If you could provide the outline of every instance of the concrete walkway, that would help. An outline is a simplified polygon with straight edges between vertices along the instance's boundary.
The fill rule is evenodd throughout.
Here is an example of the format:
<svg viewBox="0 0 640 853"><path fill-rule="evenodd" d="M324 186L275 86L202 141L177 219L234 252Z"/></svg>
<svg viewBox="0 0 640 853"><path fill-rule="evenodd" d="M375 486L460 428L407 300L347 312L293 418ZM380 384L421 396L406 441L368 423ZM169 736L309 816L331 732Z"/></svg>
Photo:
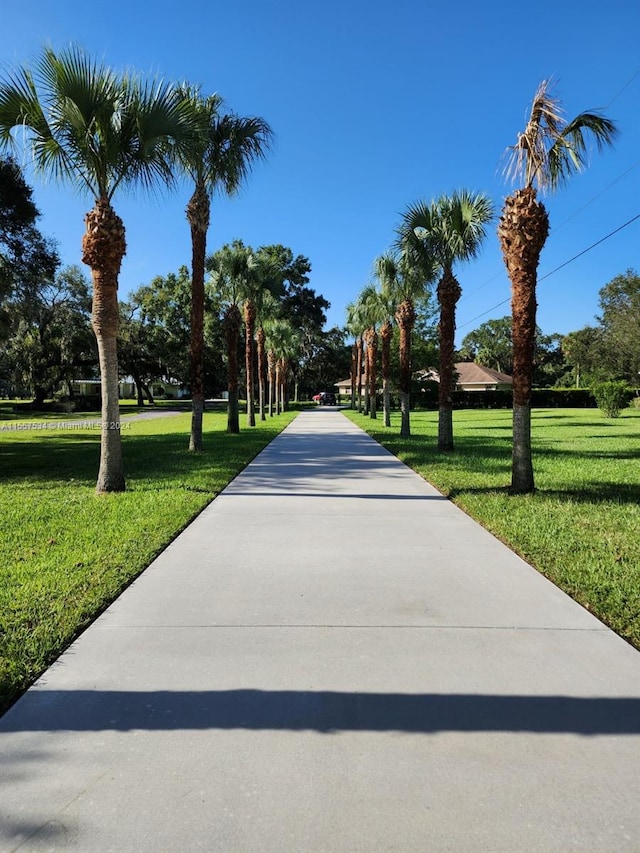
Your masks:
<svg viewBox="0 0 640 853"><path fill-rule="evenodd" d="M603 851L640 851L640 655L334 410L302 413L83 635L0 722L0 850L5 851L214 851L222 853L351 853L457 851Z"/></svg>

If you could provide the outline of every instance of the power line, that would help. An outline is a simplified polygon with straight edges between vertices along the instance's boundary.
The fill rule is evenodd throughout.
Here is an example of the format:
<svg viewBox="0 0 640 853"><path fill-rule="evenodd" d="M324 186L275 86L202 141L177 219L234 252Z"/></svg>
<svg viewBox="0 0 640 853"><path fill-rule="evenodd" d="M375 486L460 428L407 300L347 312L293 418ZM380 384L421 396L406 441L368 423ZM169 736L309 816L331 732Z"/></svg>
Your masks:
<svg viewBox="0 0 640 853"><path fill-rule="evenodd" d="M628 87L640 74L640 69L638 69L611 100L607 103L603 109L606 110Z"/></svg>
<svg viewBox="0 0 640 853"><path fill-rule="evenodd" d="M581 207L553 229L553 233L555 234L596 200L627 175L640 164L640 160L638 160L595 195ZM606 105L602 110L607 110L640 74L639 68L627 81ZM463 295L461 302L462 303L502 275L502 270L484 282L472 291ZM494 307L499 307L509 301L508 299Z"/></svg>
<svg viewBox="0 0 640 853"><path fill-rule="evenodd" d="M538 284L587 253L634 222L640 219L640 214L638 214L603 237L544 275L537 279ZM510 302L510 296L504 300L462 324L457 328L462 328L491 313L498 308Z"/></svg>

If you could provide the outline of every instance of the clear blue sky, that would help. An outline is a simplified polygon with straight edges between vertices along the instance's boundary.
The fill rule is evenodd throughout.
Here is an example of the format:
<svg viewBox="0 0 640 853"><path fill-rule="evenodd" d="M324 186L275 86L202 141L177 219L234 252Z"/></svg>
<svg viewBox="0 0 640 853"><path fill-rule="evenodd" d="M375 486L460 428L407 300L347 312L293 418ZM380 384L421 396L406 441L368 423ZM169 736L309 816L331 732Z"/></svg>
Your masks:
<svg viewBox="0 0 640 853"><path fill-rule="evenodd" d="M501 179L501 157L523 127L536 86L543 77L555 77L569 117L585 109L602 108L619 123L621 133L614 150L593 155L591 168L554 196L545 198L553 227L538 270L541 277L640 213L640 6L632 0L543 2L533 5L486 0L439 4L407 0L307 0L211 0L182 0L169 6L149 2L96 4L71 0L24 0L2 6L0 57L5 67L32 60L46 42L59 49L74 41L113 66L200 84L205 92L219 92L234 112L267 118L275 133L275 147L236 198L215 200L207 246L210 252L237 237L254 246L278 242L311 259L313 287L330 301L329 325L343 325L345 306L369 280L372 261L392 243L401 212L409 203L463 187L488 193L499 209L510 188ZM190 262L189 232L183 212L190 193L187 186L156 199L125 194L113 201L127 228L128 252L121 272L120 295ZM539 284L538 322L545 333L565 333L595 321L600 287L627 267L639 268L640 220ZM457 270L463 293L458 312L458 341L482 322L509 313L509 287L493 226L480 259ZM42 214L41 230L57 239L64 263L79 263L83 216L92 203L66 188L31 178Z"/></svg>

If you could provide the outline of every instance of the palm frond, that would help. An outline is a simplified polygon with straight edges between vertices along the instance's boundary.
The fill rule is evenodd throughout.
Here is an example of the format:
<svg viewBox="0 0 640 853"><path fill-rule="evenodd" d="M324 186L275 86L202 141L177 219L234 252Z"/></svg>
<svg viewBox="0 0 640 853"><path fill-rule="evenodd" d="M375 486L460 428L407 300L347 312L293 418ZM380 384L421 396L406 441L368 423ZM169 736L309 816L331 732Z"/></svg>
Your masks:
<svg viewBox="0 0 640 853"><path fill-rule="evenodd" d="M539 86L534 97L528 121L524 131L518 135L517 143L508 150L506 165L504 171L506 178L513 181L522 181L525 187L537 186L541 190L554 190L576 172L585 168L587 164L587 149L585 131L592 135L599 149L611 144L617 132L614 122L597 112L584 112L568 123L564 118L559 99L552 94L553 82L545 79Z"/></svg>

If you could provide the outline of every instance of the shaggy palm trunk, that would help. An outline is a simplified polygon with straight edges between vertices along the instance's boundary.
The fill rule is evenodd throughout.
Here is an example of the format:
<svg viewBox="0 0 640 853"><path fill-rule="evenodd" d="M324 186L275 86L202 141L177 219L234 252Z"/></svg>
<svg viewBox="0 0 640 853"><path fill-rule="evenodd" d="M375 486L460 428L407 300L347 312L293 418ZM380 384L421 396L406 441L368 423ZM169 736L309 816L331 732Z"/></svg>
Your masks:
<svg viewBox="0 0 640 853"><path fill-rule="evenodd" d="M287 379L288 365L286 360L282 358L279 363L280 379L280 412L286 412L287 396Z"/></svg>
<svg viewBox="0 0 640 853"><path fill-rule="evenodd" d="M275 365L275 411L276 415L280 414L280 405L281 395L280 391L281 383L281 360L277 358Z"/></svg>
<svg viewBox="0 0 640 853"><path fill-rule="evenodd" d="M251 427L255 426L254 385L254 367L253 363L254 343L254 337L256 317L256 306L254 300L246 300L244 307L245 331L245 360L246 382L247 404L247 425Z"/></svg>
<svg viewBox="0 0 640 853"><path fill-rule="evenodd" d="M363 335L363 360L365 367L365 373L363 377L364 391L364 399L363 414L368 417L370 410L370 397L369 392L370 388L369 384L370 368L369 361L370 355L370 351L367 345L367 336L368 330L366 330Z"/></svg>
<svg viewBox="0 0 640 853"><path fill-rule="evenodd" d="M356 406L356 397L357 375L358 353L356 341L352 344L351 359L350 386L351 387L350 406L351 410L355 410Z"/></svg>
<svg viewBox="0 0 640 853"><path fill-rule="evenodd" d="M381 348L382 366L383 396L383 418L385 427L391 427L390 412L390 390L389 386L390 376L390 350L393 331L392 325L388 320L382 325L380 335L382 344Z"/></svg>
<svg viewBox="0 0 640 853"><path fill-rule="evenodd" d="M363 358L363 343L362 336L358 336L356 343L357 345L357 384L358 412L362 413L363 408L362 403L362 380Z"/></svg>
<svg viewBox="0 0 640 853"><path fill-rule="evenodd" d="M400 331L400 369L399 384L400 390L401 424L400 437L410 437L410 400L411 378L411 337L416 317L415 311L412 301L408 299L400 304L395 315Z"/></svg>
<svg viewBox="0 0 640 853"><path fill-rule="evenodd" d="M269 417L273 417L274 413L274 395L276 384L276 356L273 350L269 350L267 354L268 380L268 394L269 398L268 403L268 411Z"/></svg>
<svg viewBox="0 0 640 853"><path fill-rule="evenodd" d="M224 320L224 328L227 347L228 369L228 417L227 432L236 434L240 432L238 398L239 376L238 350L241 322L241 315L238 306L234 303L227 307Z"/></svg>
<svg viewBox="0 0 640 853"><path fill-rule="evenodd" d="M454 358L455 316L456 304L460 297L461 291L460 285L450 270L446 270L438 285L437 293L440 309L439 332L440 355L439 364L439 391L438 452L450 452L454 451L453 428L453 408L452 393L454 389Z"/></svg>
<svg viewBox="0 0 640 853"><path fill-rule="evenodd" d="M531 397L535 342L537 269L540 255L548 234L549 225L547 212L543 205L536 200L535 188L527 187L506 198L498 229L500 244L512 287L513 384L513 434L511 494L534 492L534 480L531 447Z"/></svg>
<svg viewBox="0 0 640 853"><path fill-rule="evenodd" d="M192 254L191 306L190 317L190 378L192 405L191 432L188 450L199 452L203 451L204 374L204 313L205 291L204 281L205 275L206 237L209 224L210 210L210 200L203 186L198 186L187 206L186 213L191 232Z"/></svg>
<svg viewBox="0 0 640 853"><path fill-rule="evenodd" d="M117 346L119 315L117 292L119 273L122 259L126 251L125 232L122 221L117 215L106 198L100 198L85 218L86 228L82 243L82 261L91 268L93 287L92 324L97 341L101 381L101 412L102 416L100 465L96 487L97 493L125 491L120 428Z"/></svg>
<svg viewBox="0 0 640 853"><path fill-rule="evenodd" d="M372 327L367 333L368 368L367 377L369 392L369 413L371 419L377 419L377 359L378 337L376 330Z"/></svg>
<svg viewBox="0 0 640 853"><path fill-rule="evenodd" d="M265 373L266 367L265 344L266 336L263 328L261 326L257 332L257 363L258 377L259 399L259 416L261 421L266 421L265 408Z"/></svg>

